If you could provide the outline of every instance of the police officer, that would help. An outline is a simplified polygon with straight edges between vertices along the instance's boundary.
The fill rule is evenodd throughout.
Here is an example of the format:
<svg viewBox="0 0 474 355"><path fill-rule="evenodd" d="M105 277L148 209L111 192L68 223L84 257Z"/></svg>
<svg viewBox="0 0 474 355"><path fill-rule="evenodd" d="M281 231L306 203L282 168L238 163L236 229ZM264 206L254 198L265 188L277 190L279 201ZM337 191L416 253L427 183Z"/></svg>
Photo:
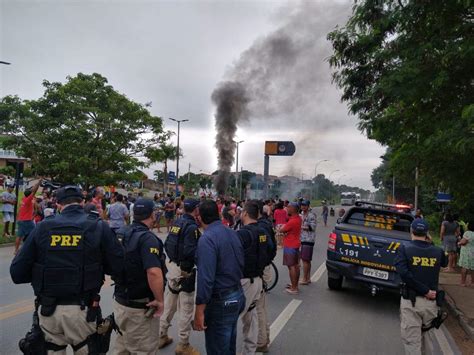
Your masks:
<svg viewBox="0 0 474 355"><path fill-rule="evenodd" d="M113 276L121 273L123 261L123 252L119 242L107 224L97 219L89 219L82 208L82 190L75 186L67 186L58 190L56 196L62 214L47 219L37 225L12 263L10 270L12 280L16 283L31 283L39 304L39 322L47 343L48 353L65 354L67 345L72 345L75 354L97 354L92 336L96 331L96 323L98 312L98 293L104 281L104 273Z"/></svg>
<svg viewBox="0 0 474 355"><path fill-rule="evenodd" d="M256 351L265 353L269 351L270 333L270 326L268 320L268 314L266 304L266 291L261 294L261 297L257 300L256 307L258 322L258 330L257 347ZM272 261L276 255L277 249L277 245L274 228L272 223L266 214L264 214L263 208L264 204L263 201L258 201L259 207L259 217L257 221L258 226L265 230L270 242L272 245L272 253L270 256L270 261ZM263 279L264 284L270 282L272 277L271 266L269 265L264 268Z"/></svg>
<svg viewBox="0 0 474 355"><path fill-rule="evenodd" d="M199 214L199 201L194 199L184 199L184 215L175 222L171 229L165 242L165 249L170 261L167 265L168 271L167 276L168 284L165 293L165 306L163 315L160 324L160 348L163 348L172 342L172 338L168 337L168 328L172 325L170 324L177 310L179 315L178 325L179 331L179 342L174 353L178 355L183 355L187 354L196 355L200 353L189 344L189 338L192 327L192 323L194 312L195 281L196 271L194 263L198 240L200 236L199 226L196 219Z"/></svg>
<svg viewBox="0 0 474 355"><path fill-rule="evenodd" d="M165 257L163 251L163 243L150 230L154 225L155 221L153 200L141 198L135 202L133 213L134 221L132 225L123 227L117 231L117 237L121 239L125 254L125 262L123 274L113 280L117 283L115 287L113 308L116 323L120 331L117 337L114 349L114 354L156 354L158 350L159 318L163 312L164 273L165 267Z"/></svg>
<svg viewBox="0 0 474 355"><path fill-rule="evenodd" d="M422 327L429 327L438 314L439 308L437 303L438 283L440 268L447 266L447 260L442 249L433 245L428 237L429 225L424 219L415 219L411 225L412 241L400 246L395 262L395 267L405 285L402 289L402 297L400 305L401 323L401 334L406 354L421 354L424 349L428 338L428 331L422 332Z"/></svg>
<svg viewBox="0 0 474 355"><path fill-rule="evenodd" d="M194 330L205 331L206 353L210 355L228 355L236 353L236 341L238 317L245 305L245 300L240 282L244 265L244 257L243 248L239 237L236 232L223 225L220 219L217 204L211 200L202 202L199 206L199 215L205 231L199 240L196 256L197 272L196 307L194 322Z"/></svg>
<svg viewBox="0 0 474 355"><path fill-rule="evenodd" d="M255 354L257 346L258 334L258 322L256 304L262 294L263 289L262 278L264 269L269 262L271 251L269 250L270 246L265 230L258 226L257 221L259 214L259 206L257 201L249 201L245 203L241 216L243 227L237 232L241 240L244 250L244 266L243 277L241 281L242 288L246 299L245 308L240 316L243 324L243 341L242 352L245 354Z"/></svg>

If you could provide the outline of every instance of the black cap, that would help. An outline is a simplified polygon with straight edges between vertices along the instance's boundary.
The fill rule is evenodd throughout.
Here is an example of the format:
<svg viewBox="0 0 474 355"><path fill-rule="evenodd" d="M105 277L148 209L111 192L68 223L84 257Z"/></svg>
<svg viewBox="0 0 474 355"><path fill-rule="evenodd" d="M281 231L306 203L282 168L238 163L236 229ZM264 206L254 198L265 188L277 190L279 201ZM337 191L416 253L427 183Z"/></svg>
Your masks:
<svg viewBox="0 0 474 355"><path fill-rule="evenodd" d="M154 203L151 199L141 198L134 203L133 210L134 216L138 216L146 218L150 216L153 213L154 209Z"/></svg>
<svg viewBox="0 0 474 355"><path fill-rule="evenodd" d="M412 232L416 235L426 235L429 231L429 225L424 219L418 218L413 221L411 225Z"/></svg>
<svg viewBox="0 0 474 355"><path fill-rule="evenodd" d="M56 198L58 203L60 203L66 199L74 197L75 198L83 199L82 193L82 189L77 186L69 185L56 190Z"/></svg>
<svg viewBox="0 0 474 355"><path fill-rule="evenodd" d="M191 211L195 209L200 203L200 201L196 199L185 199L184 202L184 206L186 210Z"/></svg>

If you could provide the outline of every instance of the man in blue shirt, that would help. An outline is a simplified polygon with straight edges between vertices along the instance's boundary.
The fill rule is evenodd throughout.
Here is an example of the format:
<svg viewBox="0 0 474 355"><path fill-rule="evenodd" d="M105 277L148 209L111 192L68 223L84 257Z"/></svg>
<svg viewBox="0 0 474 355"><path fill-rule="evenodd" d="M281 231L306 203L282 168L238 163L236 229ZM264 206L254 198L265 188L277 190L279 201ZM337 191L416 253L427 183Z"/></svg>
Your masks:
<svg viewBox="0 0 474 355"><path fill-rule="evenodd" d="M244 253L242 244L236 232L223 225L220 219L217 204L213 201L203 201L199 207L200 219L205 230L199 241L196 255L197 275L196 306L194 325L195 330L201 331L205 330L206 351L208 355L220 354L225 355L236 354L236 347L237 322L240 312L245 308L245 298L243 294L240 281L243 276L244 260Z"/></svg>

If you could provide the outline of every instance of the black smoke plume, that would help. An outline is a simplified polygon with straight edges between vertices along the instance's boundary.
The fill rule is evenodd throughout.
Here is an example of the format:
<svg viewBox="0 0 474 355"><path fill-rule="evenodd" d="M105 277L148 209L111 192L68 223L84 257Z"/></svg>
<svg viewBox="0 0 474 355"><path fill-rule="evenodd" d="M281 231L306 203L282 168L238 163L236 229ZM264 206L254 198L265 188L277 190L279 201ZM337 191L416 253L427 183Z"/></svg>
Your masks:
<svg viewBox="0 0 474 355"><path fill-rule="evenodd" d="M235 145L234 139L237 128L244 121L250 119L266 120L265 124L272 128L279 127L285 128L297 125L301 128L301 141L311 141L309 134L322 133L327 129L347 125L345 121L347 117L344 106L340 113L328 112L321 108L328 107L329 102L339 103L338 93L331 88L330 70L327 60L331 52L330 46L326 38L327 34L339 24L344 23L351 11L347 3L332 1L321 2L312 1L293 4L278 13L282 24L279 28L265 37L256 40L252 46L244 52L225 75L225 81L219 84L212 94L212 99L217 108L215 122L217 130L216 141L219 174L215 182L216 189L221 196L225 192L234 158Z"/></svg>
<svg viewBox="0 0 474 355"><path fill-rule="evenodd" d="M240 82L222 82L214 91L211 98L214 103L217 107L215 116L217 133L216 140L216 147L218 151L218 162L219 172L214 182L217 192L221 195L225 194L230 173L231 168L234 161L234 155L235 145L234 140L238 122L248 118L248 107L249 100L247 96L245 88Z"/></svg>

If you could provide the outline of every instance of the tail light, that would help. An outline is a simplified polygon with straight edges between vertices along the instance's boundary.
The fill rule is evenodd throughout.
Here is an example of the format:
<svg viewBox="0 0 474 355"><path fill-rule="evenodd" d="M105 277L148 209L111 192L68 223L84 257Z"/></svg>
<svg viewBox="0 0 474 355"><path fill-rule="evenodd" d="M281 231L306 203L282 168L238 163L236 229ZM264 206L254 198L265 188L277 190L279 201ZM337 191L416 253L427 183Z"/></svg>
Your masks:
<svg viewBox="0 0 474 355"><path fill-rule="evenodd" d="M337 234L336 233L332 233L329 235L328 244L328 249L334 251L335 251L336 247Z"/></svg>

